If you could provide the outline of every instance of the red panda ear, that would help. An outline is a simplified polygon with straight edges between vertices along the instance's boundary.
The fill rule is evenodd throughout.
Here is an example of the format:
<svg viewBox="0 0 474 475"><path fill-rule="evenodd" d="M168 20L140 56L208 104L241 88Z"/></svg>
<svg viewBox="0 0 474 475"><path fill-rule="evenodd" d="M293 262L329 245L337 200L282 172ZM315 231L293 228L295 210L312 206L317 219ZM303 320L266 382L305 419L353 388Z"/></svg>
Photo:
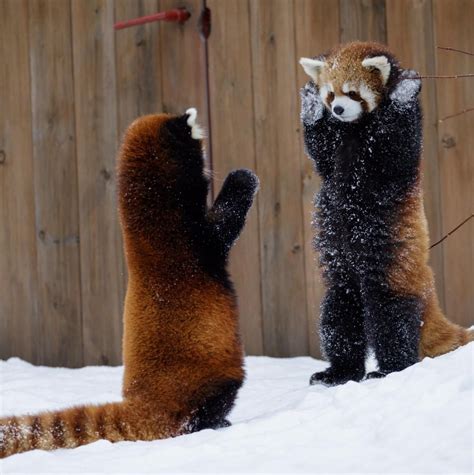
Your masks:
<svg viewBox="0 0 474 475"><path fill-rule="evenodd" d="M366 58L362 61L362 67L369 69L376 69L380 72L384 85L386 84L390 75L391 67L390 63L386 56L381 55L381 56L370 57Z"/></svg>
<svg viewBox="0 0 474 475"><path fill-rule="evenodd" d="M187 120L187 124L191 129L191 134L192 138L196 140L202 140L205 136L204 129L196 122L197 116L197 112L196 108L190 108L186 110L186 115L188 116Z"/></svg>
<svg viewBox="0 0 474 475"><path fill-rule="evenodd" d="M299 62L303 68L306 73L317 83L319 76L322 71L322 69L326 66L326 62L319 59L304 58L303 56Z"/></svg>

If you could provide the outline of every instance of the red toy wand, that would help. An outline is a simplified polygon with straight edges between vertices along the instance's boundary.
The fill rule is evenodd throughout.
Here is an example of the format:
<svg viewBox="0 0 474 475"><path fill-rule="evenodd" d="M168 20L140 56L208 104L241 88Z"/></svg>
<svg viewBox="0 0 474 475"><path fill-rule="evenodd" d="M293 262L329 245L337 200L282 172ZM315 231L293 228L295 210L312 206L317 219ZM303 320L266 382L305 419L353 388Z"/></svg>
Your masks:
<svg viewBox="0 0 474 475"><path fill-rule="evenodd" d="M177 8L173 9L133 19L115 23L114 28L116 30L118 30L130 27L144 24L157 21L162 21L184 23L189 19L191 15L189 11L184 8Z"/></svg>

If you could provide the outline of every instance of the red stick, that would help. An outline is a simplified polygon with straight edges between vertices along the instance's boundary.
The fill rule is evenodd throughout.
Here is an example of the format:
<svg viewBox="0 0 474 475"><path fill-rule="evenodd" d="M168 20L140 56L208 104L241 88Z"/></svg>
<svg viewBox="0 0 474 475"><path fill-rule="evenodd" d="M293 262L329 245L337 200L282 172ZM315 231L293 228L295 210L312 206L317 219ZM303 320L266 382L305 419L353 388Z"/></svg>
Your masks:
<svg viewBox="0 0 474 475"><path fill-rule="evenodd" d="M184 8L176 8L168 11L160 12L154 14L133 19L120 22L118 22L114 25L114 29L118 30L130 27L158 21L176 22L183 23L189 19L191 15L189 11Z"/></svg>

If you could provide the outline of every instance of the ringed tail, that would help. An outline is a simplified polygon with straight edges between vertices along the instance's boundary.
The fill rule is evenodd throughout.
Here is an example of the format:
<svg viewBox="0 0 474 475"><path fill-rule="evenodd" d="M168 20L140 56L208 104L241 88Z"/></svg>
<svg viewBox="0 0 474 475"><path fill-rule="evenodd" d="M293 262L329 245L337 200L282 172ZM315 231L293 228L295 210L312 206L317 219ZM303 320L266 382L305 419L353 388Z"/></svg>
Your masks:
<svg viewBox="0 0 474 475"><path fill-rule="evenodd" d="M0 418L0 458L4 458L14 454L36 449L51 450L62 448L73 448L94 442L103 439L111 442L160 439L180 434L178 426L162 419L155 414L150 413L149 417L144 416L142 406L139 410L126 402L121 402L94 406L92 405L74 407L58 411L15 417L15 416Z"/></svg>

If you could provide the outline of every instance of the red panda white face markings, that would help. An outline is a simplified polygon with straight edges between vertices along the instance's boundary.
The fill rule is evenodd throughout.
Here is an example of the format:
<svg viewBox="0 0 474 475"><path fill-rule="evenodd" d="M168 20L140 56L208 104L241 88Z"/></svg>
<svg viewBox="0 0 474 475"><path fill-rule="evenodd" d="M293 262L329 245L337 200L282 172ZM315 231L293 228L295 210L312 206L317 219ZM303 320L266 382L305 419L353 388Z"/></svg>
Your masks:
<svg viewBox="0 0 474 475"><path fill-rule="evenodd" d="M373 53L367 49L367 45L359 43L352 43L330 54L326 57L321 57L317 59L301 58L300 63L306 72L313 80L318 87L322 101L335 118L344 122L350 122L360 119L363 114L372 112L379 104L385 92L385 86L390 76L391 64L387 56L379 52Z"/></svg>
<svg viewBox="0 0 474 475"><path fill-rule="evenodd" d="M357 119L361 116L363 109L358 91L357 92L358 87L355 83L345 82L338 90L330 104L326 103L326 104L334 116L340 120L345 122L349 122Z"/></svg>
<svg viewBox="0 0 474 475"><path fill-rule="evenodd" d="M370 112L374 110L378 104L379 98L380 100L380 95L374 91L370 89L367 85L362 83L359 88L359 93L361 97L365 102L367 105L367 111Z"/></svg>

